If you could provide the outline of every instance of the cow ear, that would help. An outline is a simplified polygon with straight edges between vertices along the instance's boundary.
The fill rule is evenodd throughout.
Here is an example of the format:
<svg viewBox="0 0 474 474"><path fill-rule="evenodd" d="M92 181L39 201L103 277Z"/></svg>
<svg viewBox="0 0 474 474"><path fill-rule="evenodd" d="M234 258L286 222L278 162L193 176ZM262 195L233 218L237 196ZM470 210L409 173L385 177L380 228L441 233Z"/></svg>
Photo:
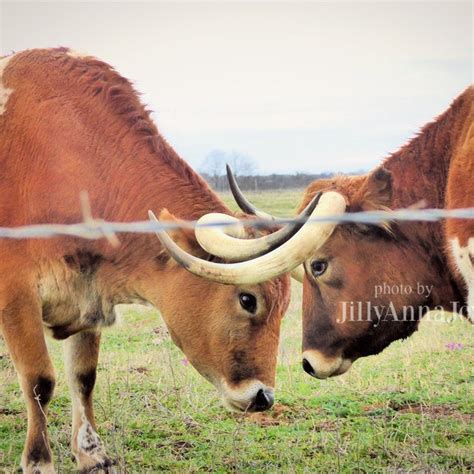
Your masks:
<svg viewBox="0 0 474 474"><path fill-rule="evenodd" d="M202 258L206 258L207 254L200 246L197 240L193 229L183 228L176 228L168 231L168 233L178 246L188 253ZM166 209L163 209L158 216L160 221L174 222L178 223L183 221L175 216Z"/></svg>
<svg viewBox="0 0 474 474"><path fill-rule="evenodd" d="M383 209L387 209L390 205L392 197L392 173L383 167L379 167L367 176L366 182L362 185L361 192L355 200L360 210L366 211Z"/></svg>

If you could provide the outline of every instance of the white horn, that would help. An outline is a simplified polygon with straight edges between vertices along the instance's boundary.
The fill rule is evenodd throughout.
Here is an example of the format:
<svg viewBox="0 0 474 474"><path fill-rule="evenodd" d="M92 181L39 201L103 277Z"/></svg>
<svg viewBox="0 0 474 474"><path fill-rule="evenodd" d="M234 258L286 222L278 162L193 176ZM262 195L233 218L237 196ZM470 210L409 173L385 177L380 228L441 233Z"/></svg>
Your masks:
<svg viewBox="0 0 474 474"><path fill-rule="evenodd" d="M292 269L291 276L292 278L300 283L303 283L305 275L304 265L300 265L293 270Z"/></svg>
<svg viewBox="0 0 474 474"><path fill-rule="evenodd" d="M254 259L237 263L216 263L201 259L189 254L181 249L165 231L156 232L162 244L174 259L190 272L210 280L225 284L257 284L293 270L324 244L336 226L336 222L321 222L313 224L307 222L291 239L272 251ZM329 191L322 195L317 206L311 216L317 218L344 213L346 206L345 199L340 193ZM158 220L150 210L149 215L151 219Z"/></svg>
<svg viewBox="0 0 474 474"><path fill-rule="evenodd" d="M271 234L256 238L246 238L247 236L243 226L238 220L225 214L215 213L206 214L197 221L198 225L195 230L195 236L202 248L212 255L220 257L233 262L239 261L243 261L260 256L278 247L291 238L304 225L305 221L309 218L316 207L322 193L318 193L297 217L295 222L288 224L282 228ZM228 227L212 226L212 224L221 224L227 222L235 224Z"/></svg>

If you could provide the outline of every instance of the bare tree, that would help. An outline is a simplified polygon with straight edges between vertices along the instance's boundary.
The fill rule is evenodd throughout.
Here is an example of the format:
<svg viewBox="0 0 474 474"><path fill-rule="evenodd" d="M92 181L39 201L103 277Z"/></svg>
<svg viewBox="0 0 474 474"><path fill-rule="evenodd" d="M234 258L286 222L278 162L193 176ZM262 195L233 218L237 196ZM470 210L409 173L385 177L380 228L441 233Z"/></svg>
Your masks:
<svg viewBox="0 0 474 474"><path fill-rule="evenodd" d="M227 153L224 151L219 149L215 149L206 155L199 168L199 172L205 175L209 176L210 183L213 188L218 191L221 179L225 172L225 167L227 159Z"/></svg>
<svg viewBox="0 0 474 474"><path fill-rule="evenodd" d="M227 161L232 168L235 175L248 176L252 176L256 174L257 168L257 164L250 156L234 151L227 155Z"/></svg>
<svg viewBox="0 0 474 474"><path fill-rule="evenodd" d="M225 165L228 163L232 168L235 175L248 177L255 176L257 169L256 162L249 156L235 151L229 152L219 149L215 149L206 155L199 168L199 171L208 181L215 190L223 190L226 186L226 180L223 178L225 174Z"/></svg>

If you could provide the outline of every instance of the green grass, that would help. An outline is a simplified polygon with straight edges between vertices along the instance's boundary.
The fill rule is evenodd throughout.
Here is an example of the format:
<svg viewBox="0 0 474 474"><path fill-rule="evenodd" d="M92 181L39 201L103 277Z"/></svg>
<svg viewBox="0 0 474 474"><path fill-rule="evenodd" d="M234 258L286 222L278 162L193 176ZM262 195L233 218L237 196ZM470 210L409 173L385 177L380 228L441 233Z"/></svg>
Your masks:
<svg viewBox="0 0 474 474"><path fill-rule="evenodd" d="M122 307L123 322L104 333L95 399L99 430L110 454L118 460L119 472L158 472L164 470L179 472L213 471L220 472L420 472L471 472L474 468L474 372L474 347L472 326L465 321L456 320L452 323L422 322L419 331L406 341L394 343L380 355L357 361L347 374L325 381L311 379L301 369L300 332L301 287L295 283L291 305L283 324L277 379L277 402L273 410L264 414L241 415L228 412L223 408L214 389L190 366L183 364L183 356L166 335L158 313L139 306ZM26 428L24 407L13 368L0 338L0 471L12 472L19 463ZM70 405L63 370L60 342L49 341L58 376L56 395L50 407L50 432L57 468L61 473L74 470L69 451ZM249 195L255 204L273 212L264 202L276 203L261 194ZM296 191L289 199L286 214L291 215L299 196ZM448 350L445 345L452 341L464 344L461 350ZM273 193L276 199L286 200L284 193Z"/></svg>
<svg viewBox="0 0 474 474"><path fill-rule="evenodd" d="M294 189L290 190L285 190L281 191L277 190L262 191L258 192L252 191L246 191L245 196L257 207L273 215L280 217L290 217L296 214L298 208L303 196L303 190L299 189ZM239 210L230 192L226 192L221 194L225 203L233 210Z"/></svg>

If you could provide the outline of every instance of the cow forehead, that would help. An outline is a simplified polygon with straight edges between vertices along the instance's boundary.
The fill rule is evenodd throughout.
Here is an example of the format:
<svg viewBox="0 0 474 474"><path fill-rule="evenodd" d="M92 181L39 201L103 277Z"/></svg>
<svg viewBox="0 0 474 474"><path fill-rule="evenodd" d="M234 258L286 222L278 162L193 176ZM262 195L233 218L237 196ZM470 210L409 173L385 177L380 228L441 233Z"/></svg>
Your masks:
<svg viewBox="0 0 474 474"><path fill-rule="evenodd" d="M290 293L291 287L289 275L284 275L272 280L271 280L260 285L263 290L263 296L265 300L266 308L269 313L269 317L276 315L282 316L289 304L290 298Z"/></svg>
<svg viewBox="0 0 474 474"><path fill-rule="evenodd" d="M7 56L0 59L0 116L5 112L8 100L10 96L13 91L13 89L6 87L4 80L4 74L7 67L9 63L15 55Z"/></svg>

